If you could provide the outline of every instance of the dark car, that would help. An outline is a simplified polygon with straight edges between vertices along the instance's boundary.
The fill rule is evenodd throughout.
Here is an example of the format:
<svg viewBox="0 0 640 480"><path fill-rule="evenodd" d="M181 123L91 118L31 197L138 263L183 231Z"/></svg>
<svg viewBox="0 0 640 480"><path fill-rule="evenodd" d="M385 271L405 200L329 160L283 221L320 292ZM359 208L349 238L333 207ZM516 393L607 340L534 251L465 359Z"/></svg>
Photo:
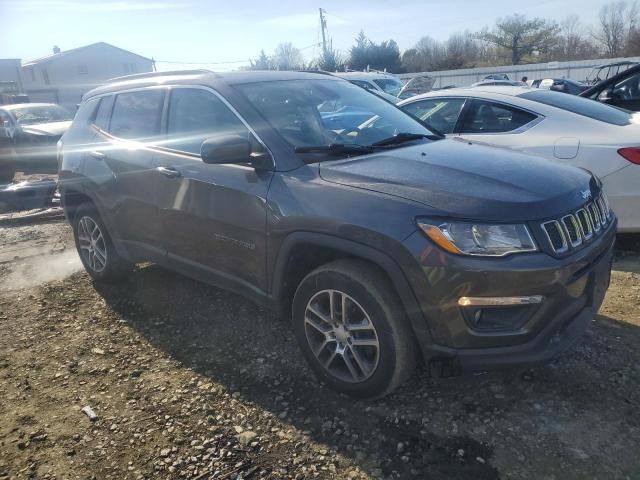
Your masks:
<svg viewBox="0 0 640 480"><path fill-rule="evenodd" d="M203 71L138 75L114 81L86 94L72 125L61 140L60 197L86 271L98 282L118 279L130 273L135 263L152 261L183 274L239 292L289 318L301 349L317 377L336 390L361 398L385 395L409 377L420 359L432 366L445 365L448 371L480 371L508 365L529 365L550 359L577 341L599 308L608 285L617 220L608 206L599 180L586 171L501 149L444 139L390 103L334 76L295 72L240 72L221 75ZM378 120L347 132L326 128L319 108L329 102L367 112Z"/></svg>
<svg viewBox="0 0 640 480"><path fill-rule="evenodd" d="M580 82L568 79L558 78L546 78L544 79L537 79L532 82L531 87L551 90L574 95L578 95L582 92L586 90L588 86Z"/></svg>
<svg viewBox="0 0 640 480"><path fill-rule="evenodd" d="M626 70L621 73L601 82L594 86L589 88L580 94L581 96L602 102L617 107L632 111L640 111L640 65L636 65Z"/></svg>
<svg viewBox="0 0 640 480"><path fill-rule="evenodd" d="M57 171L56 150L56 144L63 134L71 124L72 116L68 111L56 104L36 103L26 103L22 104L6 105L0 107L0 181L9 181L13 178L16 168L31 172L48 173Z"/></svg>

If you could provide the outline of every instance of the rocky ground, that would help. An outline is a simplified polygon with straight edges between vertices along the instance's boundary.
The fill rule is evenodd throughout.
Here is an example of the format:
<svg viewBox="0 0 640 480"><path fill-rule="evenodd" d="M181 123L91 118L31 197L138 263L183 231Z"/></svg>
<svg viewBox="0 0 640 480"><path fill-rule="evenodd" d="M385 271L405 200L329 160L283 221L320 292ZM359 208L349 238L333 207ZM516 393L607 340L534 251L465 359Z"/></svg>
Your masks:
<svg viewBox="0 0 640 480"><path fill-rule="evenodd" d="M153 479L413 479L640 479L640 256L636 239L623 239L606 303L577 349L550 364L529 371L433 380L424 371L392 396L374 402L357 402L320 386L305 365L287 323L242 298L148 265L138 268L130 280L109 287L93 285L80 268L68 227L60 219L0 221L0 479L46 478ZM97 416L90 420L85 407Z"/></svg>

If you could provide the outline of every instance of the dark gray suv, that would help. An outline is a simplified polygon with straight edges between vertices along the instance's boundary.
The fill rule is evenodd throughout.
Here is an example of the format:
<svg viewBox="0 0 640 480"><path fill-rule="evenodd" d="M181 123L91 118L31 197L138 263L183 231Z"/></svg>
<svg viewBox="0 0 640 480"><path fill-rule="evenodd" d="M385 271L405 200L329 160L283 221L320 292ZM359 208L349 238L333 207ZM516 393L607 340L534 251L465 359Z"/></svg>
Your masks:
<svg viewBox="0 0 640 480"><path fill-rule="evenodd" d="M451 371L482 370L505 365L530 365L553 357L577 341L600 306L608 285L616 224L598 180L588 172L504 150L445 139L384 100L334 76L290 72L252 72L218 75L204 70L136 75L117 79L86 94L71 127L59 144L61 198L86 270L97 282L123 278L136 262L151 261L187 275L241 293L290 317L301 349L318 377L335 389L361 398L385 395L410 376L419 360ZM346 128L346 117L362 122Z"/></svg>

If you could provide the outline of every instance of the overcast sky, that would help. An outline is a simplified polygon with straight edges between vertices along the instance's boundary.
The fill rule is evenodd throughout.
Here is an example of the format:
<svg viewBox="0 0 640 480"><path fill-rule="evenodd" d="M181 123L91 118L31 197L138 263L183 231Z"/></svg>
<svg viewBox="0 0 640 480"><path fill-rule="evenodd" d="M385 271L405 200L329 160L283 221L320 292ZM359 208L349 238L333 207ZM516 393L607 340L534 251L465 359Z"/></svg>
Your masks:
<svg viewBox="0 0 640 480"><path fill-rule="evenodd" d="M304 0L221 1L217 0L0 0L0 58L21 58L25 61L50 54L54 44L63 50L102 41L157 60L159 69L184 68L183 65L165 63L161 61L202 62L217 62L209 67L222 71L236 68L259 54L262 48L269 54L279 42L289 41L302 50L306 59L316 58L319 53L320 32L317 7L326 9L329 33L335 47L346 53L361 29L374 41L395 39L402 50L409 48L422 36L427 35L443 41L450 33L467 29L474 31L493 24L496 18L516 13L552 18L560 20L571 14L579 14L585 28L594 22L599 8L607 2L603 0L390 0L319 0L315 2Z"/></svg>

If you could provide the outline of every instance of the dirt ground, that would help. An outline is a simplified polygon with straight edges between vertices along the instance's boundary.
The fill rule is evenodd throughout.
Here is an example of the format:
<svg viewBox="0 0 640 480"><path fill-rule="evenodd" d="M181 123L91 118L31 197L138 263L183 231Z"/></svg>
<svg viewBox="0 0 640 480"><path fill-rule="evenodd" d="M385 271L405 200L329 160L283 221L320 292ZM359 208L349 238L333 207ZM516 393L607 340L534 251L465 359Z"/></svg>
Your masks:
<svg viewBox="0 0 640 480"><path fill-rule="evenodd" d="M373 402L356 402L318 384L304 363L287 323L240 297L149 265L138 268L129 281L107 287L92 284L80 267L68 226L60 219L0 221L0 479L43 478L70 479L308 479L583 479L640 479L640 250L637 239L622 238L607 300L579 347L552 363L526 372L432 379L424 371L392 396ZM88 405L98 417L93 421L81 410Z"/></svg>

